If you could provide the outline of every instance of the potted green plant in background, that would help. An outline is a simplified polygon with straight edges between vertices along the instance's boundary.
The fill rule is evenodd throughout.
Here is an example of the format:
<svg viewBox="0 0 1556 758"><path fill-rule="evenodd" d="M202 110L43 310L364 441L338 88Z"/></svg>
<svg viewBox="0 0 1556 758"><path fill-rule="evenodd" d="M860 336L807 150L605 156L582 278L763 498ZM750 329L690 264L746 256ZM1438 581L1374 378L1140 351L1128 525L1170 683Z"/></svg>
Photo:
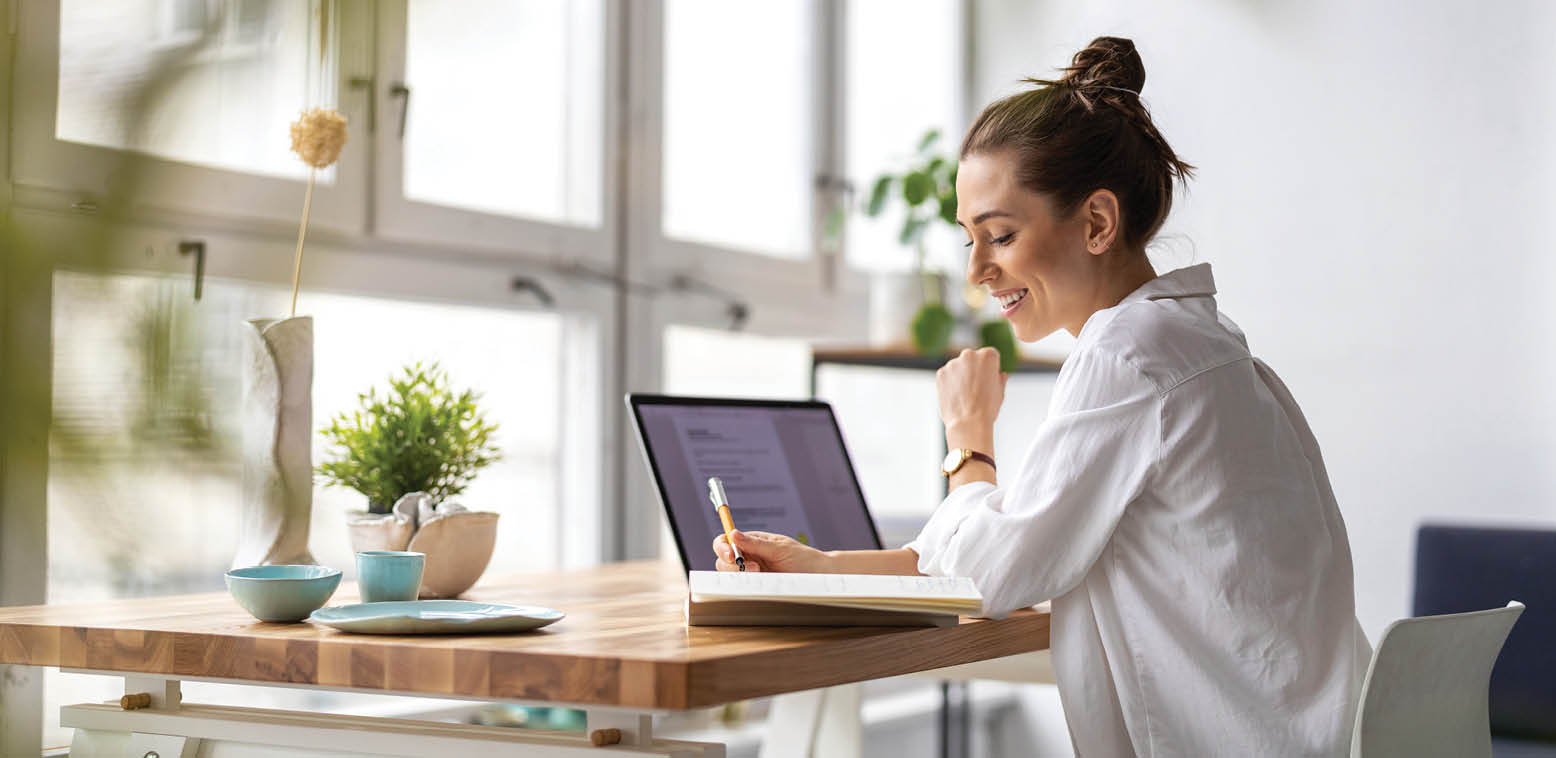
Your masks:
<svg viewBox="0 0 1556 758"><path fill-rule="evenodd" d="M899 243L914 250L914 273L919 282L920 306L908 327L915 349L923 355L944 355L950 345L958 319L945 302L945 274L926 270L926 231L936 223L959 229L956 219L957 201L955 186L958 164L954 156L937 153L935 148L940 136L939 130L931 129L919 141L913 157L903 172L882 174L873 183L863 209L867 216L874 218L884 214L895 197L907 209L898 236ZM981 345L995 347L1000 351L1002 370L1011 371L1020 361L1013 333L1005 319L991 319L978 325L977 332ZM967 306L965 317L970 324L986 300L981 290L967 290L965 299Z"/></svg>
<svg viewBox="0 0 1556 758"><path fill-rule="evenodd" d="M425 367L418 362L389 377L386 393L373 388L360 395L358 409L338 415L321 433L332 446L333 457L316 468L328 485L352 488L366 497L368 507L347 519L353 550L409 550L426 554L422 596L451 598L472 586L487 566L495 545L497 513L470 511L449 500L463 491L477 472L501 457L492 441L497 425L487 422L477 403L479 396L471 390L452 391L447 374L435 363Z"/></svg>

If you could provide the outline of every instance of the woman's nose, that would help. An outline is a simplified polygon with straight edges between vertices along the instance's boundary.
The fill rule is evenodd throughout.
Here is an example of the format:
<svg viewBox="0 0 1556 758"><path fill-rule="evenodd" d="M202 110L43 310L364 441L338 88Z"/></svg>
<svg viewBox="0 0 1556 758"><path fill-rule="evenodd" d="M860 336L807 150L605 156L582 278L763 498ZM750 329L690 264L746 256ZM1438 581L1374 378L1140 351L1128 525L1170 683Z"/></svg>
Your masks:
<svg viewBox="0 0 1556 758"><path fill-rule="evenodd" d="M979 253L976 245L968 260L965 277L967 282L973 286L980 286L983 282L994 280L996 272L992 262L984 255Z"/></svg>

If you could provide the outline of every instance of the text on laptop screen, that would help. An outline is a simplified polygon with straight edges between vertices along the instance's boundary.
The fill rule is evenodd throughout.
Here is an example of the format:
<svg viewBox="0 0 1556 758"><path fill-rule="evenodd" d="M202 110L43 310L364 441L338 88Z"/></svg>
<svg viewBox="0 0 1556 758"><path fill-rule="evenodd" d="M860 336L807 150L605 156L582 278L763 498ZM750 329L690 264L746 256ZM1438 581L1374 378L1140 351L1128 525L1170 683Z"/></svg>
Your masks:
<svg viewBox="0 0 1556 758"><path fill-rule="evenodd" d="M674 521L677 536L693 570L712 570L716 563L710 544L723 531L708 495L708 477L720 477L724 483L736 527L743 531L766 531L790 536L823 550L876 548L880 547L832 415L827 408L644 404L638 405L642 431Z"/></svg>

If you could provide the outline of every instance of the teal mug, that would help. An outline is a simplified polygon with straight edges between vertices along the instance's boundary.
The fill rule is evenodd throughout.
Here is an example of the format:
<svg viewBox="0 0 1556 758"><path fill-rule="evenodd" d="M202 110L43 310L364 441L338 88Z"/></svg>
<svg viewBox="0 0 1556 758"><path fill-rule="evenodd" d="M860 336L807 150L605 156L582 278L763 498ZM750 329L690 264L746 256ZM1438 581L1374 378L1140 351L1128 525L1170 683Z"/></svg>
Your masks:
<svg viewBox="0 0 1556 758"><path fill-rule="evenodd" d="M359 589L362 603L416 600L424 572L425 554L415 552L387 551L364 551L356 553Z"/></svg>

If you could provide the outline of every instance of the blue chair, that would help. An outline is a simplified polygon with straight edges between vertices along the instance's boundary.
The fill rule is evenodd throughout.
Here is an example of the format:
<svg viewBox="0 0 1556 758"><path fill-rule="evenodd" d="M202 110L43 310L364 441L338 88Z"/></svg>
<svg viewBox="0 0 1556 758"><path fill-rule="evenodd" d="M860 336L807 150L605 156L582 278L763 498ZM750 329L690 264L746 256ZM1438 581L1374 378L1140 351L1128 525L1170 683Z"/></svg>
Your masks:
<svg viewBox="0 0 1556 758"><path fill-rule="evenodd" d="M1508 636L1489 680L1489 713L1495 758L1556 757L1556 530L1423 525L1417 535L1413 616L1425 616L1466 612L1503 605L1514 598L1526 604L1526 612Z"/></svg>

